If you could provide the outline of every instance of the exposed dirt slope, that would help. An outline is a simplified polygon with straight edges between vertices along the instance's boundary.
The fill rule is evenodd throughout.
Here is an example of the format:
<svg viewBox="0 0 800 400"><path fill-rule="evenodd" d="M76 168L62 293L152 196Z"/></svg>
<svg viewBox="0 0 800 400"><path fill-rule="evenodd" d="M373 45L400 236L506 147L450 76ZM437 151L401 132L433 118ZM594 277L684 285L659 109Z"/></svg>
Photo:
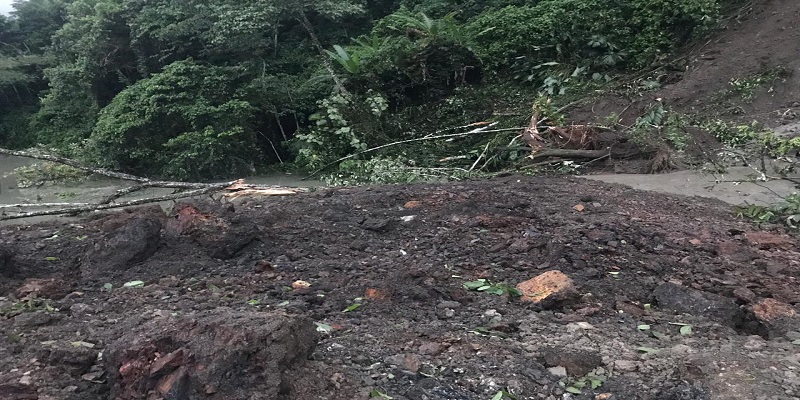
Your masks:
<svg viewBox="0 0 800 400"><path fill-rule="evenodd" d="M640 115L642 110L659 99L667 106L682 112L698 112L710 115L719 115L726 119L748 122L755 120L774 128L796 123L800 112L800 29L796 26L800 16L800 2L792 0L760 0L751 2L727 19L721 32L716 33L707 41L696 45L677 65L685 65L685 71L672 72L662 76L664 85L660 90L641 93L638 97L617 96L607 97L577 110L572 115L578 120L603 121L604 117L612 113L623 114L625 122L630 122ZM733 89L731 82L735 80L745 80L772 72L778 76L776 80L763 83L754 88L751 99L745 99Z"/></svg>

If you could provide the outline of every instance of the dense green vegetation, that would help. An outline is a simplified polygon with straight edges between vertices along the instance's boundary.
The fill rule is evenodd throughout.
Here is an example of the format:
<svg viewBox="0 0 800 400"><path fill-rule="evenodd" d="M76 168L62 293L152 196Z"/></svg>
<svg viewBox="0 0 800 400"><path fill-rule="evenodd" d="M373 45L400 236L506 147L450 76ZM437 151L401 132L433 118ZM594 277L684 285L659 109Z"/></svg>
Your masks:
<svg viewBox="0 0 800 400"><path fill-rule="evenodd" d="M230 176L285 161L309 170L322 167L339 158L382 144L434 135L440 130L486 120L500 121L500 126L520 125L538 96L562 97L612 81L619 73L655 66L679 46L714 26L718 18L718 0L251 0L30 0L17 2L11 18L0 17L0 145L20 148L37 144L90 163L146 175L190 179ZM466 170L489 144L507 145L514 133L498 132L446 141L418 141L353 158L330 171L342 181L366 172L372 179L398 179L397 169L432 165L447 156L449 171ZM515 158L511 151L482 162L489 169Z"/></svg>

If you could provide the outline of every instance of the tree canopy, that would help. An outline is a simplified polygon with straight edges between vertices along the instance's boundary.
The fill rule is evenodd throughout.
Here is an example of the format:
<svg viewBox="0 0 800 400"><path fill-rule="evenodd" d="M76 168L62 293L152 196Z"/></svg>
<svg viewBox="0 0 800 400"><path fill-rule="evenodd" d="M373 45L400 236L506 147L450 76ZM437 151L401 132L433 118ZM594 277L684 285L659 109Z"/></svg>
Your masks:
<svg viewBox="0 0 800 400"><path fill-rule="evenodd" d="M367 147L426 135L443 127L462 125L484 119L511 104L527 107L540 95L565 96L573 90L602 84L621 72L650 66L684 43L713 26L719 14L717 0L466 0L181 0L32 0L15 2L12 16L0 18L0 145L22 147L38 144L91 163L154 176L189 179L208 178L237 174L277 162L291 161L298 167L314 168ZM441 157L441 148L402 148L380 155L388 161L423 162ZM469 142L450 147L446 151L467 155L476 150Z"/></svg>

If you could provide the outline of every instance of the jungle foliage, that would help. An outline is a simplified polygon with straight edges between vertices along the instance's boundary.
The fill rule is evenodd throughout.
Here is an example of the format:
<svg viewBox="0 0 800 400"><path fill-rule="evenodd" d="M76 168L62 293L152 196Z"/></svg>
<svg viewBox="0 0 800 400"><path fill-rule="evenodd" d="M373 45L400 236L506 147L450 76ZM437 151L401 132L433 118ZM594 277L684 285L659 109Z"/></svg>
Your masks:
<svg viewBox="0 0 800 400"><path fill-rule="evenodd" d="M202 0L18 0L11 17L0 17L0 145L11 147L39 145L94 164L152 176L186 179L212 178L240 174L263 166L291 161L295 167L317 169L347 155L387 143L433 135L441 129L491 119L505 126L521 124L537 96L563 96L613 80L618 74L658 64L674 49L715 26L719 15L719 0ZM347 182L347 175L388 176L397 181L409 177L371 172L437 165L446 156L453 171L463 171L474 164L486 143L508 144L509 133L489 133L479 138L414 142L348 160L339 171L328 171ZM491 168L513 159L513 151L481 166Z"/></svg>

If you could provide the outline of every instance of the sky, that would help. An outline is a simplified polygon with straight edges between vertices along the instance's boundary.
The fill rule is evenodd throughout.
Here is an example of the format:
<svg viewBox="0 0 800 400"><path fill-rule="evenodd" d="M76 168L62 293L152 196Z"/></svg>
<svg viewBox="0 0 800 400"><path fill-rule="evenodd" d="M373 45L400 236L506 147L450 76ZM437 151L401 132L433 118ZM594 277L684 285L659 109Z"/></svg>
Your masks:
<svg viewBox="0 0 800 400"><path fill-rule="evenodd" d="M11 5L13 1L14 0L0 0L0 14L7 15L8 15L11 10L12 12L12 8Z"/></svg>

